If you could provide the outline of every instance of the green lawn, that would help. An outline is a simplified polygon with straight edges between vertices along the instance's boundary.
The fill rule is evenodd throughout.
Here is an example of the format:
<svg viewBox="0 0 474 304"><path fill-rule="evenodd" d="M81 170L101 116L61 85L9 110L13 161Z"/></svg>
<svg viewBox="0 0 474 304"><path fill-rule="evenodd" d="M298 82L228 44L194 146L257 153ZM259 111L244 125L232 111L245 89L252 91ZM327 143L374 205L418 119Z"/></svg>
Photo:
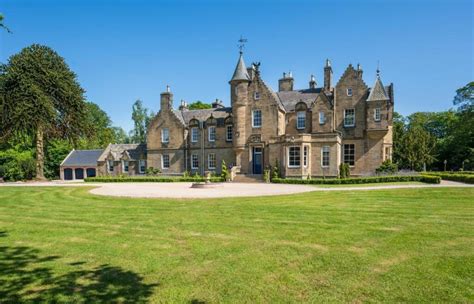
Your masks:
<svg viewBox="0 0 474 304"><path fill-rule="evenodd" d="M146 302L208 303L227 302L249 303L316 302L474 302L474 188L447 188L330 192L318 192L276 197L197 200L122 199L89 195L84 187L70 188L0 187L0 302L73 302L86 303L109 302L141 303Z"/></svg>
<svg viewBox="0 0 474 304"><path fill-rule="evenodd" d="M431 185L426 183L420 182L416 182L410 181L412 182L397 182L375 183L353 184L311 184L309 185L314 186L320 188L348 188L369 187L377 187L388 186L392 186L397 185L395 186L414 185Z"/></svg>

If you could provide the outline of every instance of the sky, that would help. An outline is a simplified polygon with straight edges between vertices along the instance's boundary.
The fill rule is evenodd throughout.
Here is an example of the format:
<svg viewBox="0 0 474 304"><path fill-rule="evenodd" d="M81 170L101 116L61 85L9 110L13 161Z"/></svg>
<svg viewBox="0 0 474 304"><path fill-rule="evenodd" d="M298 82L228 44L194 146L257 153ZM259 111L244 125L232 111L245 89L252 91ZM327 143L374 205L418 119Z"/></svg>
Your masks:
<svg viewBox="0 0 474 304"><path fill-rule="evenodd" d="M323 68L326 57L331 60L334 73L332 81L335 85L349 63L362 65L365 83L370 86L374 84L378 61L383 84L395 83L395 110L404 115L419 111L441 111L451 108L455 90L474 80L473 69L473 5L471 0L440 0L284 1L234 0L226 1L104 1L46 0L40 1L0 0L0 10L12 34L0 30L0 63L6 63L11 55L34 43L50 46L60 54L78 77L78 81L85 90L87 100L94 102L107 112L114 124L128 130L132 129L131 108L136 99L141 99L146 107L155 112L159 111L160 95L169 84L174 95L174 106L178 106L181 99L191 102L198 100L210 103L217 98L229 106L230 100L229 82L238 59L238 40L242 34L248 41L243 52L247 65L259 60L262 78L276 91L283 72L292 71L297 89L307 88L310 75L314 73L319 87L323 81Z"/></svg>

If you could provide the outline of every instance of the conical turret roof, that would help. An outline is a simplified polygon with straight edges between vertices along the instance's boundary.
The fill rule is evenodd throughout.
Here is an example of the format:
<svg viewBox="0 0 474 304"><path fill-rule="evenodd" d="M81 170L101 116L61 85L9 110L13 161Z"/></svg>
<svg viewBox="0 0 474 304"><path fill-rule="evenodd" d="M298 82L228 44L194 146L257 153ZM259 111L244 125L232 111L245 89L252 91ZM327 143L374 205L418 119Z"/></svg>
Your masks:
<svg viewBox="0 0 474 304"><path fill-rule="evenodd" d="M367 101L377 101L390 100L384 87L382 83L379 75L377 75L375 83L373 87L370 91Z"/></svg>
<svg viewBox="0 0 474 304"><path fill-rule="evenodd" d="M240 56L231 81L241 81L243 80L248 81L251 79L250 78L247 72L247 69L244 62L242 53L240 53Z"/></svg>

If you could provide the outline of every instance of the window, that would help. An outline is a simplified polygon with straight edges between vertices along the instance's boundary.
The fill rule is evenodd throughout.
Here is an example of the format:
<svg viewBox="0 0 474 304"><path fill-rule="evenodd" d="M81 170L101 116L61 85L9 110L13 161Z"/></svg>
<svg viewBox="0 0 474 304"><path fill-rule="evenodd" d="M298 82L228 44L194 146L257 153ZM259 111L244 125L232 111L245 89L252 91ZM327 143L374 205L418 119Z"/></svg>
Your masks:
<svg viewBox="0 0 474 304"><path fill-rule="evenodd" d="M252 113L252 127L257 128L261 127L262 123L262 117L261 110L253 110Z"/></svg>
<svg viewBox="0 0 474 304"><path fill-rule="evenodd" d="M191 168L194 169L198 169L199 167L199 159L197 154L193 154L191 160Z"/></svg>
<svg viewBox="0 0 474 304"><path fill-rule="evenodd" d="M301 163L300 156L300 151L301 147L297 146L293 146L295 147L289 147L288 152L288 166L289 168L293 168L300 167L300 161Z"/></svg>
<svg viewBox="0 0 474 304"><path fill-rule="evenodd" d="M324 167L329 167L330 161L330 147L328 146L323 146L321 150L321 166Z"/></svg>
<svg viewBox="0 0 474 304"><path fill-rule="evenodd" d="M114 161L112 160L108 160L107 163L108 172L113 172L114 170Z"/></svg>
<svg viewBox="0 0 474 304"><path fill-rule="evenodd" d="M325 122L325 113L323 112L319 112L319 124L324 124Z"/></svg>
<svg viewBox="0 0 474 304"><path fill-rule="evenodd" d="M385 147L385 155L384 160L391 160L392 158L391 152L391 148L389 147Z"/></svg>
<svg viewBox="0 0 474 304"><path fill-rule="evenodd" d="M344 148L343 161L351 166L354 166L355 164L355 145L353 144L344 144Z"/></svg>
<svg viewBox="0 0 474 304"><path fill-rule="evenodd" d="M129 172L129 161L124 161L126 160L122 161L122 168L123 172Z"/></svg>
<svg viewBox="0 0 474 304"><path fill-rule="evenodd" d="M351 127L355 126L355 109L345 109L344 112L344 127Z"/></svg>
<svg viewBox="0 0 474 304"><path fill-rule="evenodd" d="M163 154L162 157L162 169L169 169L170 165L170 159L169 154Z"/></svg>
<svg viewBox="0 0 474 304"><path fill-rule="evenodd" d="M306 112L302 111L298 111L300 112L297 112L297 129L303 129L305 128Z"/></svg>
<svg viewBox="0 0 474 304"><path fill-rule="evenodd" d="M352 96L353 95L353 91L352 88L347 88L347 96Z"/></svg>
<svg viewBox="0 0 474 304"><path fill-rule="evenodd" d="M209 142L215 142L216 138L216 127L214 126L210 126L208 129L208 138Z"/></svg>
<svg viewBox="0 0 474 304"><path fill-rule="evenodd" d="M374 120L378 122L379 121L381 120L381 109L379 108L375 108L374 111Z"/></svg>
<svg viewBox="0 0 474 304"><path fill-rule="evenodd" d="M260 98L260 92L254 92L254 100L259 100Z"/></svg>
<svg viewBox="0 0 474 304"><path fill-rule="evenodd" d="M139 160L139 173L145 173L146 169L146 161L144 160Z"/></svg>
<svg viewBox="0 0 474 304"><path fill-rule="evenodd" d="M208 169L215 169L216 167L216 155L217 154L211 153L209 154L208 155Z"/></svg>
<svg viewBox="0 0 474 304"><path fill-rule="evenodd" d="M163 128L161 133L161 137L162 143L168 143L169 141L169 129L167 128Z"/></svg>
<svg viewBox="0 0 474 304"><path fill-rule="evenodd" d="M309 148L308 146L304 146L303 157L303 163L304 167L307 167L308 165L308 156Z"/></svg>
<svg viewBox="0 0 474 304"><path fill-rule="evenodd" d="M195 143L196 142L198 142L199 134L199 129L197 127L193 127L192 129L191 127L191 141Z"/></svg>
<svg viewBox="0 0 474 304"><path fill-rule="evenodd" d="M232 141L233 137L233 126L231 125L227 125L226 128L226 141Z"/></svg>

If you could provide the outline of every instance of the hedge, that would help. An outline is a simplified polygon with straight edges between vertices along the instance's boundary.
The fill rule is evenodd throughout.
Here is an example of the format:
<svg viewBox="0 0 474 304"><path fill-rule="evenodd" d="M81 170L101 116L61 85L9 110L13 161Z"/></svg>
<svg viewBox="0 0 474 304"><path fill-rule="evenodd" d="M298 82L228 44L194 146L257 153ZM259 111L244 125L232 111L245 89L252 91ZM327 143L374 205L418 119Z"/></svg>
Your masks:
<svg viewBox="0 0 474 304"><path fill-rule="evenodd" d="M429 175L411 175L407 176L385 176L367 177L355 178L333 179L320 179L322 178L314 179L289 179L276 178L272 179L272 183L299 184L355 184L376 183L399 182L407 182L414 181L427 183L434 184L439 184L441 179L439 176Z"/></svg>
<svg viewBox="0 0 474 304"><path fill-rule="evenodd" d="M101 182L105 183L110 182L156 182L160 183L183 182L204 182L206 178L200 177L162 177L158 176L134 177L112 177L104 176L102 177L89 177L84 179L85 182ZM223 182L224 180L220 177L211 177L210 182Z"/></svg>
<svg viewBox="0 0 474 304"><path fill-rule="evenodd" d="M470 184L474 184L474 175L469 173L468 174L440 172L430 172L426 174L428 174L431 176L437 176L444 180L447 180L461 182Z"/></svg>

